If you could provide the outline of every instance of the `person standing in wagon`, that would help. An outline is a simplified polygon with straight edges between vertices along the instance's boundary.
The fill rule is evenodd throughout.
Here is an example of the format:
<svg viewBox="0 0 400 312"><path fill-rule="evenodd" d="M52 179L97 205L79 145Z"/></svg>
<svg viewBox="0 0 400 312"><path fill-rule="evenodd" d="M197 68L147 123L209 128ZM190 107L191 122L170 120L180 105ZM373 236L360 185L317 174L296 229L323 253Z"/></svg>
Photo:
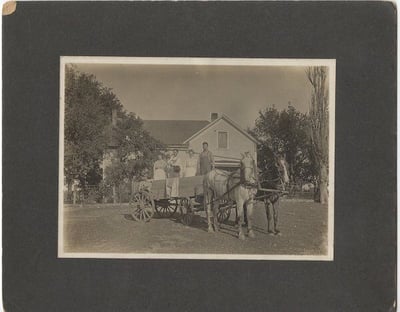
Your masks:
<svg viewBox="0 0 400 312"><path fill-rule="evenodd" d="M200 153L198 163L198 169L197 171L199 175L204 175L211 171L214 167L214 159L213 155L208 149L208 144L207 142L203 142L203 151Z"/></svg>
<svg viewBox="0 0 400 312"><path fill-rule="evenodd" d="M189 155L185 162L185 166L184 175L185 177L189 177L196 176L197 168L198 164L198 160L195 156L194 158L194 151L191 149L188 150L188 155Z"/></svg>
<svg viewBox="0 0 400 312"><path fill-rule="evenodd" d="M163 159L163 155L161 154L158 155L158 160L155 162L153 167L154 171L154 180L161 180L166 179L166 174L167 162Z"/></svg>
<svg viewBox="0 0 400 312"><path fill-rule="evenodd" d="M171 170L169 173L169 177L183 177L183 163L178 155L179 153L177 149L175 149L172 154L170 159L168 160L168 164Z"/></svg>

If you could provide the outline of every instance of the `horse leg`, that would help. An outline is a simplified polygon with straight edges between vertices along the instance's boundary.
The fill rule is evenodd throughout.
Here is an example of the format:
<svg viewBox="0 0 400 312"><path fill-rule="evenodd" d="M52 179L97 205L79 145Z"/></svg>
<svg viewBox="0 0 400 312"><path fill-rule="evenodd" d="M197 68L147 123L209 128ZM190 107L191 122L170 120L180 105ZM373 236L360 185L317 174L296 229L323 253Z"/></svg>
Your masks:
<svg viewBox="0 0 400 312"><path fill-rule="evenodd" d="M278 225L278 219L279 197L276 202L272 204L273 208L273 212L274 226L274 234L276 235L280 234L280 232L277 227Z"/></svg>
<svg viewBox="0 0 400 312"><path fill-rule="evenodd" d="M247 210L246 203L244 203L243 206L243 211L244 225L248 226L247 214ZM238 210L236 206L235 212L236 212L235 226L238 226L239 222Z"/></svg>
<svg viewBox="0 0 400 312"><path fill-rule="evenodd" d="M253 216L254 206L253 199L250 199L247 203L246 208L247 206L247 220L248 232L248 236L251 238L255 238L255 234L253 228Z"/></svg>
<svg viewBox="0 0 400 312"><path fill-rule="evenodd" d="M268 231L269 234L273 234L275 232L271 230L272 226L273 218L273 210L274 210L272 202L268 199L265 199L264 204L265 202L265 208L267 217ZM275 223L274 226L275 228Z"/></svg>
<svg viewBox="0 0 400 312"><path fill-rule="evenodd" d="M248 211L247 206L248 208L248 204L246 201L243 206L243 210L244 222L245 226L248 226Z"/></svg>
<svg viewBox="0 0 400 312"><path fill-rule="evenodd" d="M219 227L217 213L219 208L219 204L220 202L221 201L217 200L213 203L212 210L213 208L213 215L214 229L215 231L219 231Z"/></svg>
<svg viewBox="0 0 400 312"><path fill-rule="evenodd" d="M235 227L238 227L239 222L238 215L238 210L237 205L236 203L235 210Z"/></svg>
<svg viewBox="0 0 400 312"><path fill-rule="evenodd" d="M208 228L208 232L212 234L213 230L211 223L211 210L210 206L212 205L211 200L212 202L213 198L210 193L211 193L210 190L206 190L204 193L204 210L206 211Z"/></svg>
<svg viewBox="0 0 400 312"><path fill-rule="evenodd" d="M210 197L209 195L210 201L207 207L207 213L208 227L208 231L209 233L213 233L214 231L211 220L212 208L213 203L211 202L214 200L214 196L211 195Z"/></svg>
<svg viewBox="0 0 400 312"><path fill-rule="evenodd" d="M243 218L243 207L244 203L242 199L241 198L237 201L238 219L238 225L239 231L238 238L242 240L246 239L245 238L245 237L242 226L244 221Z"/></svg>

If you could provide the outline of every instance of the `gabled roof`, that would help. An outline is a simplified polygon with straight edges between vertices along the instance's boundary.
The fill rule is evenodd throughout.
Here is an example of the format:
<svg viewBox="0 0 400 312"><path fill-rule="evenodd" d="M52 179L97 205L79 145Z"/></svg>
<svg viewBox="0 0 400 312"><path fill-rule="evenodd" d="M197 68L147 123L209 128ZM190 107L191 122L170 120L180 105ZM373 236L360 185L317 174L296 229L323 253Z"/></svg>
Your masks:
<svg viewBox="0 0 400 312"><path fill-rule="evenodd" d="M177 144L182 144L190 137L209 124L209 122L204 120L143 120L143 128L149 132L151 136L163 143L168 145Z"/></svg>
<svg viewBox="0 0 400 312"><path fill-rule="evenodd" d="M252 141L257 144L260 142L252 136L247 132L245 131L237 124L227 116L223 114L221 116L212 122L209 123L190 137L183 142L185 144L189 142L196 137L208 129L221 120L225 120L225 121L244 135Z"/></svg>

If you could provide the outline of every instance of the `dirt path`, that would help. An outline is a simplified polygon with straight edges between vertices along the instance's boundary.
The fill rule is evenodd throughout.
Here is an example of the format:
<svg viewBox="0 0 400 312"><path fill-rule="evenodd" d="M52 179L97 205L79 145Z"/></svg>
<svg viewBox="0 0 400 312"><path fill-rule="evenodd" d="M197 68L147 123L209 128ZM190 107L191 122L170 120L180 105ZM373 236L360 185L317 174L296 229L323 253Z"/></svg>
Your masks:
<svg viewBox="0 0 400 312"><path fill-rule="evenodd" d="M153 218L150 222L142 224L133 220L129 213L129 207L92 205L88 206L65 207L64 222L65 252L139 253L206 253L229 254L267 254L318 255L325 254L327 226L327 207L310 201L282 201L280 207L280 222L279 226L282 236L271 236L266 233L266 217L262 204L257 205L255 220L256 238L243 241L237 239L237 230L234 226L232 215L227 224L222 224L220 232L213 234L207 233L207 228L203 214L195 217L193 224L189 227L182 224L176 219L167 219Z"/></svg>

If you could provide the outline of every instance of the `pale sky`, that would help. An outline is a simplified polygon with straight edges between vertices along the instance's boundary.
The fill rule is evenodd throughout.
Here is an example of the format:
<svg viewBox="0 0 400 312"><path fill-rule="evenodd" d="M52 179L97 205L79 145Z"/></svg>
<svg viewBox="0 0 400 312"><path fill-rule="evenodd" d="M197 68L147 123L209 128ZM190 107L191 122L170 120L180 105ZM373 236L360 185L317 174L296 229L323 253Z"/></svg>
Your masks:
<svg viewBox="0 0 400 312"><path fill-rule="evenodd" d="M307 113L311 94L311 87L306 77L305 67L299 66L284 67L280 66L215 66L193 65L149 65L127 64L75 64L78 71L94 74L103 85L111 88L127 111L136 113L139 117L145 120L153 119L158 120L210 120L210 112L224 113L244 128L252 127L260 109L264 109L273 105L278 109L287 108L289 100L296 109Z"/></svg>

